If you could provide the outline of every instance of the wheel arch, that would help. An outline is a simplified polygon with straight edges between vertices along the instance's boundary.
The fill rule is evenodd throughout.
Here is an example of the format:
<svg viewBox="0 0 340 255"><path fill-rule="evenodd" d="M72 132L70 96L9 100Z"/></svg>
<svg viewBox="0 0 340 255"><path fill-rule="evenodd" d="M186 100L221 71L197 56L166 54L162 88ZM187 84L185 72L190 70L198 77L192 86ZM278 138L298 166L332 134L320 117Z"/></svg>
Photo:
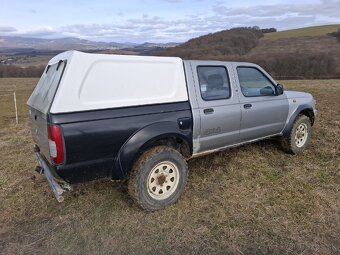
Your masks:
<svg viewBox="0 0 340 255"><path fill-rule="evenodd" d="M122 177L126 178L134 163L142 153L151 148L155 146L161 145L165 145L174 148L180 152L185 158L189 158L192 154L192 130L180 130L177 123L170 121L160 122L152 124L141 129L134 133L124 144L120 150L115 160L114 165L114 169L111 171L119 171L122 173Z"/></svg>
<svg viewBox="0 0 340 255"><path fill-rule="evenodd" d="M315 117L314 112L312 108L307 108L302 110L301 110L297 116L296 117L299 115L305 115L305 116L309 117L312 126L314 125Z"/></svg>
<svg viewBox="0 0 340 255"><path fill-rule="evenodd" d="M297 107L297 108L290 117L288 122L285 127L283 131L283 135L287 134L294 124L295 120L297 119L299 115L303 115L307 116L310 120L311 121L311 125L313 126L315 119L315 117L313 109L310 105L301 105Z"/></svg>

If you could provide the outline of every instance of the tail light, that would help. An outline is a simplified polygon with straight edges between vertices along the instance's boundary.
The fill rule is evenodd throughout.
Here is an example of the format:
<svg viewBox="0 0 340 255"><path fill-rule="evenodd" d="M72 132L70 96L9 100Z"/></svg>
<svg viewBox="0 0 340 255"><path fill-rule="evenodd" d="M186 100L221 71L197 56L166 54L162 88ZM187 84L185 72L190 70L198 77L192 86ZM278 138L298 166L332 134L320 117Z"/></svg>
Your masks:
<svg viewBox="0 0 340 255"><path fill-rule="evenodd" d="M64 163L64 154L63 139L60 126L54 125L48 125L48 131L49 147L50 155L52 163L56 164L60 164Z"/></svg>

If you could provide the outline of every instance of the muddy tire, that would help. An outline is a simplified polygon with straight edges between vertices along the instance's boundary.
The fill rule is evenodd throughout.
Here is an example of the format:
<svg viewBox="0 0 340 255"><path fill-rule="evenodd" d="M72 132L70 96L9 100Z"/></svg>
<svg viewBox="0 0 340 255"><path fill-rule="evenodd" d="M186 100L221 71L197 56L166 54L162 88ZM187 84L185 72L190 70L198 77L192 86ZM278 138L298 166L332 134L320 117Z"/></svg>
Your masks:
<svg viewBox="0 0 340 255"><path fill-rule="evenodd" d="M151 211L161 209L176 202L184 191L188 173L188 169L186 161L182 155L176 150L166 146L157 146L143 153L135 163L129 175L128 186L128 190L130 195L136 202L139 206L146 210Z"/></svg>
<svg viewBox="0 0 340 255"><path fill-rule="evenodd" d="M312 133L312 127L310 119L307 116L303 115L299 115L296 119L291 129L286 135L282 137L281 142L283 149L287 152L293 154L299 154L303 152L310 142L310 140Z"/></svg>

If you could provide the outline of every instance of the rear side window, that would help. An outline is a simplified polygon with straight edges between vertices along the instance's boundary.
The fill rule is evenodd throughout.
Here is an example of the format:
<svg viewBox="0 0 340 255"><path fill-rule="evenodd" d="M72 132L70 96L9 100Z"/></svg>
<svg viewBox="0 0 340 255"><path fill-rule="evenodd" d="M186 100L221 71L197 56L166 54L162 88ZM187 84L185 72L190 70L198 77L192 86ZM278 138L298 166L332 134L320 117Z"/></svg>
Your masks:
<svg viewBox="0 0 340 255"><path fill-rule="evenodd" d="M257 69L253 67L237 67L237 71L240 84L243 95L247 97L270 96L274 95L275 94L275 90L274 86L270 80L260 71Z"/></svg>
<svg viewBox="0 0 340 255"><path fill-rule="evenodd" d="M197 69L200 89L201 93L202 99L206 101L215 100L225 99L230 98L231 94L230 89L230 85L228 73L226 68L222 66L199 66Z"/></svg>
<svg viewBox="0 0 340 255"><path fill-rule="evenodd" d="M42 112L46 115L51 105L59 83L61 79L66 63L61 61L61 62L51 65L46 68L44 73L40 79L36 87L33 92L28 101L28 105L29 105L35 109Z"/></svg>

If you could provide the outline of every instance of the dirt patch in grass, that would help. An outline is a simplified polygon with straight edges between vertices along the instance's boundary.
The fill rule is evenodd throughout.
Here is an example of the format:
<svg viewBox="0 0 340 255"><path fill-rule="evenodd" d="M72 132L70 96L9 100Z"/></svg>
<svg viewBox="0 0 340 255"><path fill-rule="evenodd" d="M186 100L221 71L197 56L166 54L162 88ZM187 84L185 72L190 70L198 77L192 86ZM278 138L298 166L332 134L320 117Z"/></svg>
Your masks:
<svg viewBox="0 0 340 255"><path fill-rule="evenodd" d="M13 98L0 96L0 254L91 254L95 253L126 254L325 254L340 254L340 248L340 111L340 80L316 81L283 81L285 88L311 92L317 100L318 116L311 145L303 155L295 156L285 154L275 140L268 140L195 159L189 161L189 177L186 190L178 203L163 210L151 213L145 212L136 207L129 197L124 183L104 180L75 185L73 192L67 195L64 203L58 204L54 199L45 179L32 171L37 163L32 150L32 143L27 122L26 101L38 79L0 79L0 95L17 91L19 107L19 125L15 125L15 119L13 113Z"/></svg>

